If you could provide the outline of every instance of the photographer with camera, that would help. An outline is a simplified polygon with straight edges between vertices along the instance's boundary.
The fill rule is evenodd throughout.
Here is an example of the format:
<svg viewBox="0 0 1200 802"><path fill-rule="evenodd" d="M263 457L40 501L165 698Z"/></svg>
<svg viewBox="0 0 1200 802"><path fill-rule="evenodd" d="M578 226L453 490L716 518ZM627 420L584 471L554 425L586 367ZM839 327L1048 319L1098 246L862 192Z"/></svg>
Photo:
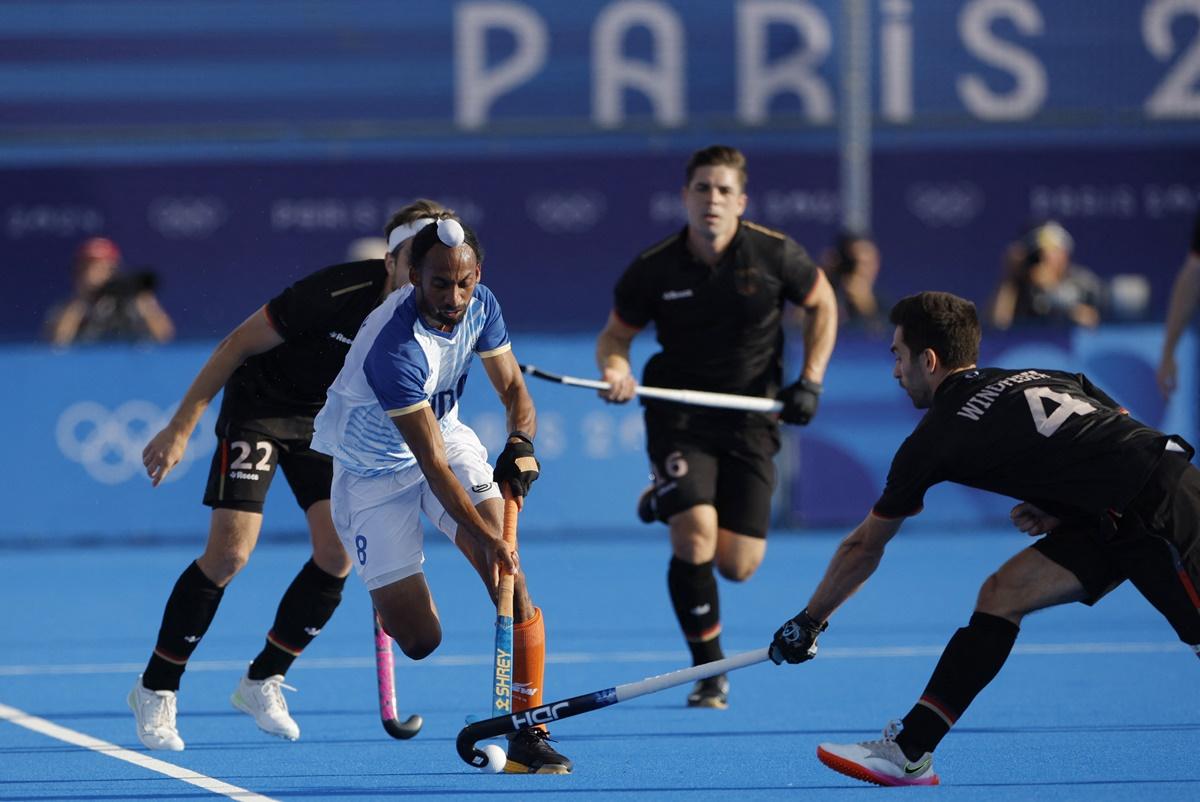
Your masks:
<svg viewBox="0 0 1200 802"><path fill-rule="evenodd" d="M1005 256L1004 275L993 299L989 316L992 325L1000 329L1007 329L1015 322L1063 323L1093 328L1099 324L1106 301L1104 283L1091 271L1071 261L1074 240L1062 225L1052 219L1029 228L1020 239L1009 246Z"/></svg>
<svg viewBox="0 0 1200 802"><path fill-rule="evenodd" d="M67 345L75 342L130 341L168 342L175 334L174 324L159 303L155 293L157 277L151 272L120 274L121 254L115 243L104 237L94 237L83 242L76 251L72 272L74 295L68 300L53 307L46 316L45 338L55 345Z"/></svg>

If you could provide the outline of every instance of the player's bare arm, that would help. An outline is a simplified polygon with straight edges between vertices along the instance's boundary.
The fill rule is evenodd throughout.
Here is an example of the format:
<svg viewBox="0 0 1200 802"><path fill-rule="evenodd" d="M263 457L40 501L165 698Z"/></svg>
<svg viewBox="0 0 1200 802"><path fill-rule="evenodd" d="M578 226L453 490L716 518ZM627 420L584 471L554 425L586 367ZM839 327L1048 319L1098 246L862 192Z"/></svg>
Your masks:
<svg viewBox="0 0 1200 802"><path fill-rule="evenodd" d="M823 271L818 271L816 281L802 305L807 313L804 317L803 336L805 351L805 358L802 376L807 380L818 383L822 382L835 345L838 322L836 297L833 289Z"/></svg>
<svg viewBox="0 0 1200 802"><path fill-rule="evenodd" d="M630 359L631 344L639 329L624 323L614 312L610 312L607 323L597 339L596 358L603 380L612 385L608 391L598 391L599 395L607 401L617 403L625 403L634 397L637 383L633 375Z"/></svg>
<svg viewBox="0 0 1200 802"><path fill-rule="evenodd" d="M1177 386L1177 368L1174 355L1179 340L1200 301L1200 254L1191 253L1176 277L1170 297L1170 304L1166 323L1160 363L1157 372L1158 385L1164 397L1169 397Z"/></svg>
<svg viewBox="0 0 1200 802"><path fill-rule="evenodd" d="M143 452L143 463L153 486L157 486L182 458L192 432L212 400L242 363L249 357L265 352L283 343L283 338L271 324L264 305L236 328L219 343L192 383L169 423L149 441Z"/></svg>
<svg viewBox="0 0 1200 802"><path fill-rule="evenodd" d="M430 407L424 405L404 414L392 417L393 422L416 459L424 476L435 495L463 532L477 542L480 552L487 555L491 584L488 590L494 595L501 571L517 574L517 557L515 551L506 544L498 530L494 531L482 517L471 502L449 466L440 429Z"/></svg>
<svg viewBox="0 0 1200 802"><path fill-rule="evenodd" d="M881 561L886 545L902 526L903 518L894 519L884 518L870 513L839 545L826 570L825 574L807 605L808 613L817 621L824 622L869 579Z"/></svg>
<svg viewBox="0 0 1200 802"><path fill-rule="evenodd" d="M776 665L802 663L814 658L818 651L818 638L828 627L827 621L834 611L861 587L875 570L882 558L886 544L900 528L902 519L885 519L871 513L839 546L826 570L825 575L805 609L788 620L775 632L767 655Z"/></svg>
<svg viewBox="0 0 1200 802"><path fill-rule="evenodd" d="M486 371L505 408L509 435L503 449L496 459L493 475L505 497L516 501L518 510L523 509L525 497L540 474L540 465L536 459L533 441L536 431L536 414L532 399L525 385L521 369L509 348L502 352L486 356L482 360Z"/></svg>
<svg viewBox="0 0 1200 802"><path fill-rule="evenodd" d="M536 413L532 398L528 392L520 366L510 349L495 355L484 357L481 361L492 385L505 408L507 430L524 432L532 437L536 435Z"/></svg>

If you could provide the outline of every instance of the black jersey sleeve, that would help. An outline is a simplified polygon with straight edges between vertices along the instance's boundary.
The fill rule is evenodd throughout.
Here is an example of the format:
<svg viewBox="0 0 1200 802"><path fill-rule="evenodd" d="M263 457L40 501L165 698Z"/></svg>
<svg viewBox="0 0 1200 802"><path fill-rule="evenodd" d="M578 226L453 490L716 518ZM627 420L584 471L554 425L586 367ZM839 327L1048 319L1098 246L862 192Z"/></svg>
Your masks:
<svg viewBox="0 0 1200 802"><path fill-rule="evenodd" d="M640 329L646 326L654 317L656 299L652 282L652 272L644 259L639 258L628 267L618 281L614 290L614 313L626 324Z"/></svg>
<svg viewBox="0 0 1200 802"><path fill-rule="evenodd" d="M782 276L785 298L798 306L807 298L817 280L819 268L813 261L805 249L789 237L784 240L782 266Z"/></svg>
<svg viewBox="0 0 1200 802"><path fill-rule="evenodd" d="M274 327L285 340L327 326L351 293L369 292L373 295L377 294L384 278L383 260L367 260L335 265L321 269L295 282L267 304L268 314Z"/></svg>
<svg viewBox="0 0 1200 802"><path fill-rule="evenodd" d="M268 302L267 307L270 320L281 336L286 340L310 330L322 321L328 313L331 306L331 295L322 271L306 277L288 287Z"/></svg>
<svg viewBox="0 0 1200 802"><path fill-rule="evenodd" d="M904 441L893 458L882 495L871 510L880 517L894 519L915 515L923 509L925 492L932 486L942 480L940 465L940 451L936 440L923 424Z"/></svg>

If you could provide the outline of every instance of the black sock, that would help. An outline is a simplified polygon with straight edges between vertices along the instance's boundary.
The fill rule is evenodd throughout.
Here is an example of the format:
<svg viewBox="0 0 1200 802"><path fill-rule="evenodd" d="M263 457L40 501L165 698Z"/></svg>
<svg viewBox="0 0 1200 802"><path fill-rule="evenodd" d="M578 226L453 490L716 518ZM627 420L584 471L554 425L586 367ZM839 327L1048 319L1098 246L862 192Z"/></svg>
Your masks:
<svg viewBox="0 0 1200 802"><path fill-rule="evenodd" d="M921 698L903 720L903 730L895 740L910 760L916 760L926 752L932 752L981 690L996 676L1008 657L1020 628L1006 619L981 612L974 612L967 627L958 629L947 645Z"/></svg>
<svg viewBox="0 0 1200 802"><path fill-rule="evenodd" d="M142 684L148 689L177 691L188 660L211 624L225 590L207 579L194 560L179 577L166 603L154 651L143 674Z"/></svg>
<svg viewBox="0 0 1200 802"><path fill-rule="evenodd" d="M721 626L717 583L713 568L715 563L710 561L697 565L672 557L668 573L668 586L671 599L677 618L692 654L693 664L698 665L722 659L724 655L720 645Z"/></svg>
<svg viewBox="0 0 1200 802"><path fill-rule="evenodd" d="M248 677L253 680L261 680L274 675L284 675L298 656L328 622L341 600L345 577L336 577L325 572L310 559L301 569L281 599L273 626L267 636L265 646L250 665Z"/></svg>

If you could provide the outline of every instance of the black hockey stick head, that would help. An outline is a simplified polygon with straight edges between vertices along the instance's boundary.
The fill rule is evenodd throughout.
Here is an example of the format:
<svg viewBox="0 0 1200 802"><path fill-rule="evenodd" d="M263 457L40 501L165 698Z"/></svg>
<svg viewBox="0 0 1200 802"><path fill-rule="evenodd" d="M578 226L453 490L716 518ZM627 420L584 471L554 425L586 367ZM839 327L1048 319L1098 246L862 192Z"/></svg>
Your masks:
<svg viewBox="0 0 1200 802"><path fill-rule="evenodd" d="M413 715L409 716L406 720L402 722L397 719L382 719L381 722L386 732L393 738L401 740L411 739L419 733L423 725L423 718L419 715Z"/></svg>

